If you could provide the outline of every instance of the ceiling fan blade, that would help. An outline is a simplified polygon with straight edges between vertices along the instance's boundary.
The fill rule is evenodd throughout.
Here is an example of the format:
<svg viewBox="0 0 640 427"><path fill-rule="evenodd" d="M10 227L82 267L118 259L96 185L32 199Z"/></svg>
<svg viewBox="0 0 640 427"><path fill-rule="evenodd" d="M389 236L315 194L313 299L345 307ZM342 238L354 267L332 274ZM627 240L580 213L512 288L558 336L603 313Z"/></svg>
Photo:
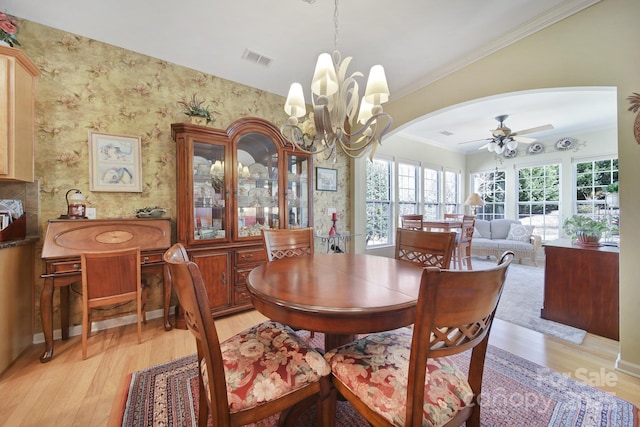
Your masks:
<svg viewBox="0 0 640 427"><path fill-rule="evenodd" d="M522 130L512 133L512 136L518 135L527 134L544 131L554 129L554 125L550 124L540 126L536 127Z"/></svg>
<svg viewBox="0 0 640 427"><path fill-rule="evenodd" d="M520 143L524 143L526 144L531 143L536 141L536 139L535 138L516 136L511 137L516 141Z"/></svg>
<svg viewBox="0 0 640 427"><path fill-rule="evenodd" d="M493 139L491 138L483 138L479 139L467 141L462 142L458 143L459 145L483 141L489 141Z"/></svg>
<svg viewBox="0 0 640 427"><path fill-rule="evenodd" d="M482 146L478 148L478 150L482 150L486 149L489 145L491 143L487 143Z"/></svg>

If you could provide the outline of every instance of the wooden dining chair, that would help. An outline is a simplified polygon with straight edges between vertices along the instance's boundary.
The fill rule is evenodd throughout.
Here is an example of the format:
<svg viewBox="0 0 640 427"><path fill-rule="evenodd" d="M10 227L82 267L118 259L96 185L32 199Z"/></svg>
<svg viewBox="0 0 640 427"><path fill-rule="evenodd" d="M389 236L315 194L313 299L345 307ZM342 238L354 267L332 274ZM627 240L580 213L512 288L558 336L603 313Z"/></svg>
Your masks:
<svg viewBox="0 0 640 427"><path fill-rule="evenodd" d="M278 259L287 258L305 255L312 255L314 252L314 237L313 228L309 227L308 228L288 229L262 229L263 242L267 260L271 262ZM314 338L315 334L311 329L310 334L310 338Z"/></svg>
<svg viewBox="0 0 640 427"><path fill-rule="evenodd" d="M453 257L453 265L457 265L457 269L462 269L464 264L467 270L472 270L471 251L471 247L475 224L475 216L469 216L465 215L463 218L462 228L460 232L456 237L454 246Z"/></svg>
<svg viewBox="0 0 640 427"><path fill-rule="evenodd" d="M401 228L408 229L419 230L423 230L423 216L419 214L406 214L401 216Z"/></svg>
<svg viewBox="0 0 640 427"><path fill-rule="evenodd" d="M308 399L317 399L319 426L327 426L335 399L329 398L332 391L330 380L330 369L320 353L308 346L291 328L273 321L265 321L220 342L214 321L211 315L206 291L198 264L180 259L185 249L178 243L166 251L163 258L169 269L172 283L184 312L187 327L196 339L199 377L199 403L198 426L205 427L210 414L214 426L240 426L258 421L280 412L286 413L294 405Z"/></svg>
<svg viewBox="0 0 640 427"><path fill-rule="evenodd" d="M263 229L262 233L266 257L269 262L278 259L304 255L310 255L314 253L314 235L313 228L309 227L308 228L288 229Z"/></svg>
<svg viewBox="0 0 640 427"><path fill-rule="evenodd" d="M485 357L492 323L503 288L508 268L513 258L513 252L505 252L495 268L484 270L444 270L429 266L422 273L414 327L372 334L330 351L325 356L332 369L334 387L372 426L460 426L466 422L466 427L478 427L480 423L480 400ZM472 348L468 369L457 366L448 356L463 352Z"/></svg>
<svg viewBox="0 0 640 427"><path fill-rule="evenodd" d="M462 221L464 219L465 215L466 214L452 213L445 213L444 215L444 219L447 220L458 220Z"/></svg>
<svg viewBox="0 0 640 427"><path fill-rule="evenodd" d="M451 262L456 232L437 232L414 230L399 228L396 235L395 258L412 262L419 264L424 267L435 266L433 267L448 268Z"/></svg>
<svg viewBox="0 0 640 427"><path fill-rule="evenodd" d="M91 330L91 312L93 308L126 302L135 301L137 320L137 333L138 343L141 343L141 322L143 318L143 304L141 276L140 248L135 247L121 250L81 253L82 286L82 358L86 360L88 336Z"/></svg>

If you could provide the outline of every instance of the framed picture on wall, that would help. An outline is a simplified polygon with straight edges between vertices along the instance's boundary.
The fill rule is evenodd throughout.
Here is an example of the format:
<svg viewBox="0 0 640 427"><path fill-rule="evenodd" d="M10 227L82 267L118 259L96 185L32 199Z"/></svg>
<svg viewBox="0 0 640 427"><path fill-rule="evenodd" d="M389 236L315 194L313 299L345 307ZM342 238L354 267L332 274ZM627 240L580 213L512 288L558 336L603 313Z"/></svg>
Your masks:
<svg viewBox="0 0 640 427"><path fill-rule="evenodd" d="M89 132L90 176L90 190L108 192L142 192L141 161L141 138L137 136L118 135L95 132Z"/></svg>
<svg viewBox="0 0 640 427"><path fill-rule="evenodd" d="M316 190L323 191L337 191L337 169L333 169L327 168L316 167Z"/></svg>

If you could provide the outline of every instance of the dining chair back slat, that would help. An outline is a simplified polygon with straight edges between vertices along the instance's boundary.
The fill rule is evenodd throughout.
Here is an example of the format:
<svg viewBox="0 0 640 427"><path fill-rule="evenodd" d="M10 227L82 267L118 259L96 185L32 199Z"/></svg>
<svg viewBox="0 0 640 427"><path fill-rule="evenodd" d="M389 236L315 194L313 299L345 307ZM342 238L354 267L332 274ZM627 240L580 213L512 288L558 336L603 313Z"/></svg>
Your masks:
<svg viewBox="0 0 640 427"><path fill-rule="evenodd" d="M414 230L399 228L396 235L396 243L395 258L412 262L419 264L424 267L433 266L443 268L448 268L451 261L456 232L437 232Z"/></svg>

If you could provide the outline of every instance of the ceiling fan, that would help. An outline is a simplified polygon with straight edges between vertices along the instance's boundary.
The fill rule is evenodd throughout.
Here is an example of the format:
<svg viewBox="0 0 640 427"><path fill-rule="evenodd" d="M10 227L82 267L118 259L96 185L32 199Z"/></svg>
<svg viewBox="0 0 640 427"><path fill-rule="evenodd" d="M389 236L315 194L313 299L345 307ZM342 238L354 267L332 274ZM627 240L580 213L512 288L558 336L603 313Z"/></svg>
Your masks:
<svg viewBox="0 0 640 427"><path fill-rule="evenodd" d="M548 124L515 132L512 132L510 128L505 125L504 122L508 117L508 115L500 115L495 117L495 120L499 122L499 126L495 129L490 131L493 137L485 139L489 142L479 148L479 150L486 149L491 152L495 152L500 155L506 149L511 150L515 150L519 142L522 143L530 143L535 141L535 138L524 137L520 135L533 133L553 129L554 125ZM459 143L464 144L479 141L481 140L475 140Z"/></svg>

